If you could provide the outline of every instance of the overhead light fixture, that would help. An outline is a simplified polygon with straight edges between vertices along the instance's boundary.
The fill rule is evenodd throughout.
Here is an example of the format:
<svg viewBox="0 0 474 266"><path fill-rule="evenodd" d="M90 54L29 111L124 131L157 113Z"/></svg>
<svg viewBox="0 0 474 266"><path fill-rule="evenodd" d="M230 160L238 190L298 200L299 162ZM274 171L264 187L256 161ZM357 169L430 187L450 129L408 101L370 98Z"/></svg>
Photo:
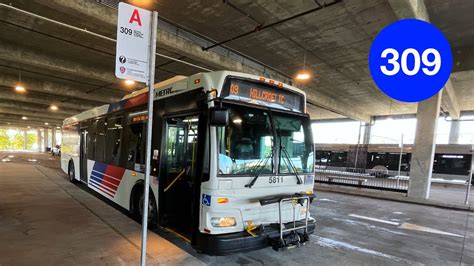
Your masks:
<svg viewBox="0 0 474 266"><path fill-rule="evenodd" d="M44 125L49 125L49 123L47 122L45 122Z"/></svg>
<svg viewBox="0 0 474 266"><path fill-rule="evenodd" d="M304 52L303 66L303 70L298 73L297 72L296 80L305 81L303 80L308 80L310 77L310 75L308 71L307 72L305 68L306 66L306 49Z"/></svg>
<svg viewBox="0 0 474 266"><path fill-rule="evenodd" d="M18 84L15 88L15 91L21 93L27 92L26 91L26 90L23 85Z"/></svg>
<svg viewBox="0 0 474 266"><path fill-rule="evenodd" d="M299 73L298 75L297 73L296 79L299 80L308 80L310 77L311 76L307 73Z"/></svg>
<svg viewBox="0 0 474 266"><path fill-rule="evenodd" d="M57 111L59 109L58 106L54 105L51 105L50 108L52 111Z"/></svg>
<svg viewBox="0 0 474 266"><path fill-rule="evenodd" d="M61 127L57 126L56 129L61 129Z"/></svg>
<svg viewBox="0 0 474 266"><path fill-rule="evenodd" d="M28 126L26 127L29 129L32 127Z"/></svg>
<svg viewBox="0 0 474 266"><path fill-rule="evenodd" d="M15 87L15 91L19 93L23 93L27 91L26 90L24 86L22 85L21 78L21 73L19 73L19 76L17 85Z"/></svg>
<svg viewBox="0 0 474 266"><path fill-rule="evenodd" d="M132 80L128 80L128 79L124 81L126 85L134 85L135 83L136 82Z"/></svg>
<svg viewBox="0 0 474 266"><path fill-rule="evenodd" d="M23 120L27 120L28 118L26 116L22 116L21 120L22 119Z"/></svg>

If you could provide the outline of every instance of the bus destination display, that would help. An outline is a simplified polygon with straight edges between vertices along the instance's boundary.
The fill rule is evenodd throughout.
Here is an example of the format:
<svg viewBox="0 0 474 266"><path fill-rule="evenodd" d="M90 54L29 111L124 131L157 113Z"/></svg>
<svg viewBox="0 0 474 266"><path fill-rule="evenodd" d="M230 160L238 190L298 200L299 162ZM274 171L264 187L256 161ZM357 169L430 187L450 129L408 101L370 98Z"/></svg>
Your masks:
<svg viewBox="0 0 474 266"><path fill-rule="evenodd" d="M222 91L222 98L241 101L255 104L264 105L270 107L299 112L304 112L303 103L303 96L283 90L285 89L273 87L274 86L244 80L232 79L226 80L226 82Z"/></svg>

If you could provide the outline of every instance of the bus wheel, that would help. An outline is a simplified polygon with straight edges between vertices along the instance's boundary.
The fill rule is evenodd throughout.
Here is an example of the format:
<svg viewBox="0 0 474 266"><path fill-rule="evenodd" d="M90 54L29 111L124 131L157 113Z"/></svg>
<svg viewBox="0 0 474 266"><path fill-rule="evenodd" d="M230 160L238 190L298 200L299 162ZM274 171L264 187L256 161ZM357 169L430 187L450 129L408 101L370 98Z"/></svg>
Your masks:
<svg viewBox="0 0 474 266"><path fill-rule="evenodd" d="M157 224L157 207L153 195L150 190L148 209L148 228L155 228ZM141 223L142 221L143 213L144 193L143 189L139 189L141 190L136 192L139 193L138 197L134 197L134 215L135 219Z"/></svg>
<svg viewBox="0 0 474 266"><path fill-rule="evenodd" d="M75 178L75 171L74 164L71 160L69 163L68 172L69 181L72 183L77 183L77 180Z"/></svg>

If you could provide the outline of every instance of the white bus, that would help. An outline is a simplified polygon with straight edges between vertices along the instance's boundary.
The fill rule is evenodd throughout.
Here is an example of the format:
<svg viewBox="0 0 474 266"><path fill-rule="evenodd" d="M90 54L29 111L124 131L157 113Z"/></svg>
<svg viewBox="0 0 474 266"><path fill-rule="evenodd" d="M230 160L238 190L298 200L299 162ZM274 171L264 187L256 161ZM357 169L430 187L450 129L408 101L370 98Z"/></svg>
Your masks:
<svg viewBox="0 0 474 266"><path fill-rule="evenodd" d="M309 205L313 197L314 175L314 164L313 143L309 116L305 112L305 93L295 87L262 77L229 71L199 73L190 77L178 76L155 85L149 210L150 224L171 230L187 239L195 249L201 252L218 255L254 249L270 245L277 249L303 245L315 228L315 220L309 216ZM126 209L140 221L142 212L146 130L148 89L145 88L124 97L121 101L92 109L66 119L63 125L63 143L61 157L61 166L72 182L82 182L101 195Z"/></svg>

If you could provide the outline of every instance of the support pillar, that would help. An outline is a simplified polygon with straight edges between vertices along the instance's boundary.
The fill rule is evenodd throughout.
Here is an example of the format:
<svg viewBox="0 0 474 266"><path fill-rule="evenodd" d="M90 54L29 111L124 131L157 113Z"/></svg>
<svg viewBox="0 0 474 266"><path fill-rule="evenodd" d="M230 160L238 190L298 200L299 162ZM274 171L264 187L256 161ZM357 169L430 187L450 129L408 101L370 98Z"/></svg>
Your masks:
<svg viewBox="0 0 474 266"><path fill-rule="evenodd" d="M413 151L411 160L410 179L409 181L408 196L413 198L428 199L430 191L432 171L434 157L436 138L436 131L440 108L442 91L431 98L418 103L416 132Z"/></svg>
<svg viewBox="0 0 474 266"><path fill-rule="evenodd" d="M23 150L27 150L27 131L25 128L24 133L24 141Z"/></svg>
<svg viewBox="0 0 474 266"><path fill-rule="evenodd" d="M46 152L47 152L48 144L49 137L48 134L48 128L44 128L43 135L44 145L43 149L44 147L43 151Z"/></svg>
<svg viewBox="0 0 474 266"><path fill-rule="evenodd" d="M53 127L52 130L52 147L55 147L56 145L56 127Z"/></svg>
<svg viewBox="0 0 474 266"><path fill-rule="evenodd" d="M459 138L460 127L461 121L459 120L452 120L450 130L448 144L458 144Z"/></svg>
<svg viewBox="0 0 474 266"><path fill-rule="evenodd" d="M371 133L372 123L365 123L365 128L363 138L363 144L370 144L370 139ZM372 118L371 119L372 121Z"/></svg>
<svg viewBox="0 0 474 266"><path fill-rule="evenodd" d="M41 152L42 151L41 146L42 141L41 140L41 133L40 129L37 129L37 146L38 152Z"/></svg>

